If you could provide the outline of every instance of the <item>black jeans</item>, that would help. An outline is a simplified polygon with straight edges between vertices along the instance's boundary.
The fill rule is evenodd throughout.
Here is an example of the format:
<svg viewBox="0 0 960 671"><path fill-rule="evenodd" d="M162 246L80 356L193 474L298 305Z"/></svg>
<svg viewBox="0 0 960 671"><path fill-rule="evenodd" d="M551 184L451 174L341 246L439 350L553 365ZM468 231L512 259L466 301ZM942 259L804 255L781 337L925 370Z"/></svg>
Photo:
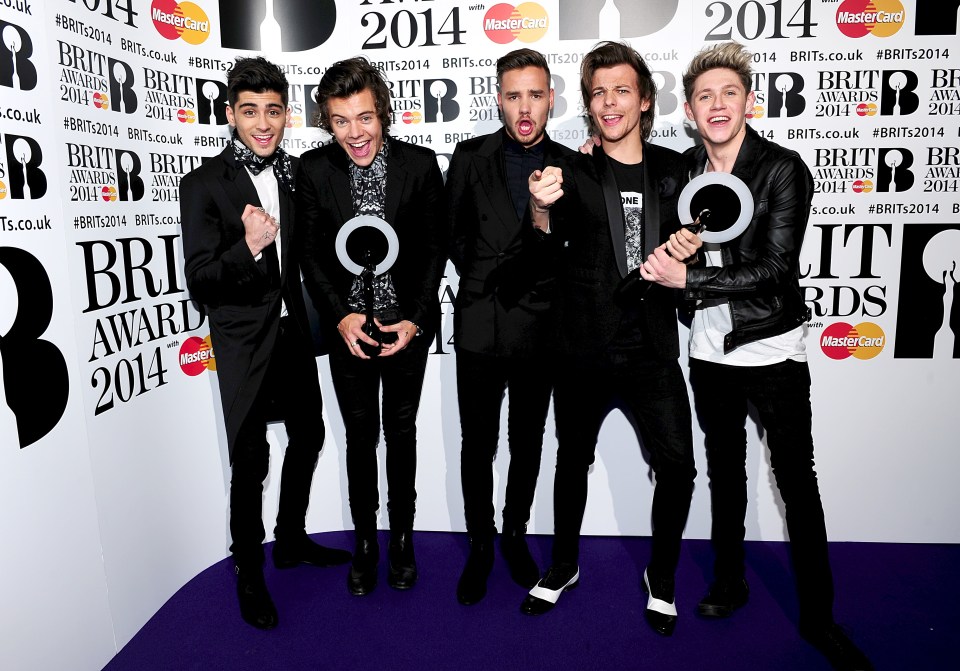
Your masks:
<svg viewBox="0 0 960 671"><path fill-rule="evenodd" d="M709 471L712 511L712 543L716 552L715 577L741 577L744 572L744 522L747 502L746 443L745 424L749 401L756 409L765 431L772 469L783 501L798 590L801 623L812 625L832 621L833 583L829 564L824 517L814 465L810 395L810 378L808 364L789 360L768 366L742 367L691 360L691 383L700 424L704 432Z"/></svg>
<svg viewBox="0 0 960 671"><path fill-rule="evenodd" d="M315 359L291 317L283 317L268 369L251 410L242 424L232 449L232 467L230 493L230 526L232 541L230 549L238 563L261 563L263 558L262 542L266 539L262 516L262 484L269 472L269 445L265 437L267 421L275 420L278 408L282 413L288 438L281 474L276 537L295 537L305 533L305 519L314 471L325 436L322 414L322 403Z"/></svg>
<svg viewBox="0 0 960 671"><path fill-rule="evenodd" d="M673 577L678 562L682 533L688 516L696 473L693 454L691 416L687 391L679 364L674 360L658 360L645 358L617 364L602 363L588 367L576 362L560 370L555 390L555 412L558 435L558 450L554 494L555 536L552 554L553 563L578 563L579 537L587 496L588 469L594 461L597 439L603 420L618 400L637 422L642 441L649 452L656 479L652 508L653 542L650 571L660 577Z"/></svg>
<svg viewBox="0 0 960 671"><path fill-rule="evenodd" d="M413 343L394 356L364 360L352 356L342 343L337 343L330 354L331 375L346 432L346 462L350 508L355 528L362 534L371 535L376 532L379 504L377 450L381 427L380 394L381 382L383 391L382 424L386 447L386 461L389 525L391 530L404 531L413 529L416 495L416 424L429 346L426 338L415 338Z"/></svg>
<svg viewBox="0 0 960 671"><path fill-rule="evenodd" d="M492 464L496 456L499 440L500 412L505 390L509 388L508 425L508 443L510 458L503 514L503 528L523 529L528 521L540 468L543 437L552 386L549 362L539 357L513 358L498 357L458 350L456 355L458 400L462 435L461 460L461 479L467 532L476 537L492 537L496 531L494 520Z"/></svg>

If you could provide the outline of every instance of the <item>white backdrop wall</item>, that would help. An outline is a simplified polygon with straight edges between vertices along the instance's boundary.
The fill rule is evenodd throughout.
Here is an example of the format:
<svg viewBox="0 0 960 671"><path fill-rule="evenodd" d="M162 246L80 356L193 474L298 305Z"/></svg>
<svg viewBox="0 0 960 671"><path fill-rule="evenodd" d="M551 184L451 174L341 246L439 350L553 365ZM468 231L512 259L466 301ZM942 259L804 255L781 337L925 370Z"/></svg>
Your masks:
<svg viewBox="0 0 960 671"><path fill-rule="evenodd" d="M953 264L960 259L960 48L956 36L960 0L546 0L516 4L438 0L276 0L271 18L262 0L48 0L0 0L0 493L2 628L0 663L5 668L100 668L183 582L227 554L226 496L229 473L206 322L184 290L177 196L179 178L226 144L225 72L235 56L262 52L288 72L293 121L284 144L295 155L328 139L311 124L314 88L328 63L360 53L383 65L392 86L396 114L390 134L434 148L444 169L457 140L498 129L493 61L514 47L529 46L548 54L557 96L550 132L558 141L577 147L585 137L578 92L579 61L598 39L626 39L645 56L660 84L654 141L682 150L695 141L683 114L679 74L704 43L737 38L755 51L757 105L751 123L762 134L800 151L818 180L814 210L802 258L804 291L814 316L808 327L818 469L831 540L958 543L956 387L960 366L960 315ZM463 530L457 409L451 336L456 277L450 266L443 285L444 326L429 364L420 417L418 529ZM650 470L624 416L614 413L602 430L584 528L594 534L649 534ZM328 429L307 524L310 532L350 528L343 468L343 430L324 358L319 361ZM784 523L758 426L750 426L748 537L783 540ZM548 430L531 530L550 534L555 436ZM700 471L687 537L709 536L709 502L701 435L695 426ZM269 479L264 518L275 516L277 480ZM270 434L276 465L285 439L280 428ZM495 465L501 484L506 470L505 455Z"/></svg>

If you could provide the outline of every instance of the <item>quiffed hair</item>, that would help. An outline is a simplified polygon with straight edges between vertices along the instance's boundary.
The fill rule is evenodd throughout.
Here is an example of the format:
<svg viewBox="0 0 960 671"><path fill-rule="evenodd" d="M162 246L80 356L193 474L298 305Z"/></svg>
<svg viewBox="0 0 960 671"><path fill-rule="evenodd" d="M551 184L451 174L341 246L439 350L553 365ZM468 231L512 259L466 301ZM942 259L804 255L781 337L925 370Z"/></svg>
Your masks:
<svg viewBox="0 0 960 671"><path fill-rule="evenodd" d="M320 127L328 132L332 133L327 103L331 98L348 98L368 88L373 95L376 113L380 121L384 133L388 132L392 119L390 90L381 70L364 57L360 56L336 62L328 68L322 77L316 91L316 98L318 105L317 122Z"/></svg>
<svg viewBox="0 0 960 671"><path fill-rule="evenodd" d="M752 69L753 55L741 44L732 41L718 44L702 49L691 61L682 78L685 98L689 101L693 93L693 88L698 77L710 70L721 68L732 70L739 76L745 91L749 93L752 89Z"/></svg>
<svg viewBox="0 0 960 671"><path fill-rule="evenodd" d="M649 100L650 104L647 110L642 112L640 126L643 139L647 139L652 131L655 112L656 86L650 70L638 52L625 43L606 41L597 44L584 58L581 68L580 85L583 105L588 123L590 133L596 135L599 131L589 112L592 90L592 80L596 70L626 64L636 71L638 88L642 100Z"/></svg>
<svg viewBox="0 0 960 671"><path fill-rule="evenodd" d="M550 71L549 66L543 54L532 49L526 48L522 48L509 52L497 60L496 65L497 84L498 88L501 86L503 75L508 72L529 67L535 67L544 70L547 76L548 88L550 85Z"/></svg>
<svg viewBox="0 0 960 671"><path fill-rule="evenodd" d="M283 71L276 65L262 57L238 57L227 75L227 90L229 106L233 107L236 103L240 93L246 91L257 93L275 92L280 94L283 104L287 106L289 83Z"/></svg>

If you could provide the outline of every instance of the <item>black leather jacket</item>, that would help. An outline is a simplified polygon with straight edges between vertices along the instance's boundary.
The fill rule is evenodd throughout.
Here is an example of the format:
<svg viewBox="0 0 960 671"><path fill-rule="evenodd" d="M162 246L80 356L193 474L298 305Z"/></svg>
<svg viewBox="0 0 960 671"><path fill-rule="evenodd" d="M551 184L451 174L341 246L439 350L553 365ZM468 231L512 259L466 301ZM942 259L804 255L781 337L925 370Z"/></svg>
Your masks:
<svg viewBox="0 0 960 671"><path fill-rule="evenodd" d="M722 245L723 267L706 266L703 261L688 267L685 299L727 298L733 327L724 340L724 352L728 353L741 345L788 332L809 319L811 314L804 302L799 283L799 258L813 194L813 178L798 154L763 138L748 125L732 173L747 184L754 198L754 218L740 237ZM706 150L701 144L686 151L684 157L691 178L701 173L706 163Z"/></svg>

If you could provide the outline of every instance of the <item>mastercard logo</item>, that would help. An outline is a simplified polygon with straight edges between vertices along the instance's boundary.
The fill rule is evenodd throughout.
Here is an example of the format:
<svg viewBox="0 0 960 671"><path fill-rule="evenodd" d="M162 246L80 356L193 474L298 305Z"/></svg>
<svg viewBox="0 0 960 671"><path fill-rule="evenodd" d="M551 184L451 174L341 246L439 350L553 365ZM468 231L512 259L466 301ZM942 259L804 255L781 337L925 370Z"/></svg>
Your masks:
<svg viewBox="0 0 960 671"><path fill-rule="evenodd" d="M752 111L748 112L745 116L751 119L759 119L764 117L765 113L764 107L756 104Z"/></svg>
<svg viewBox="0 0 960 671"><path fill-rule="evenodd" d="M0 181L0 200L4 199L7 195L7 189L6 184L2 181Z"/></svg>
<svg viewBox="0 0 960 671"><path fill-rule="evenodd" d="M820 343L821 349L827 357L836 360L846 359L852 356L857 359L865 360L874 358L882 351L885 345L885 333L877 324L866 322L853 326L844 322L838 322L827 327L822 333Z"/></svg>
<svg viewBox="0 0 960 671"><path fill-rule="evenodd" d="M287 128L302 128L304 124L303 117L298 115L292 115L286 125Z"/></svg>
<svg viewBox="0 0 960 671"><path fill-rule="evenodd" d="M102 187L101 194L102 200L106 202L111 202L117 200L117 191L115 187L110 185Z"/></svg>
<svg viewBox="0 0 960 671"><path fill-rule="evenodd" d="M150 16L158 33L165 38L171 40L181 39L188 44L197 45L207 40L211 31L211 25L209 19L202 8L191 2L182 2L178 3L173 0L152 0Z"/></svg>
<svg viewBox="0 0 960 671"><path fill-rule="evenodd" d="M179 364L183 372L190 376L196 376L207 370L216 372L216 366L214 353L209 334L205 339L195 336L187 338L181 345L179 353Z"/></svg>
<svg viewBox="0 0 960 671"><path fill-rule="evenodd" d="M877 105L874 103L859 103L856 108L856 114L859 116L875 116L878 111Z"/></svg>
<svg viewBox="0 0 960 671"><path fill-rule="evenodd" d="M905 12L900 0L844 0L837 9L836 22L841 33L848 37L859 38L871 33L877 37L888 37L897 33L903 26L905 19Z"/></svg>
<svg viewBox="0 0 960 671"><path fill-rule="evenodd" d="M408 111L404 112L401 118L403 123L408 124L414 124L421 123L423 117L421 112L417 111Z"/></svg>
<svg viewBox="0 0 960 671"><path fill-rule="evenodd" d="M854 193L867 193L872 192L874 186L872 180L858 180L854 181L851 188Z"/></svg>
<svg viewBox="0 0 960 671"><path fill-rule="evenodd" d="M98 92L94 92L92 100L94 106L99 109L109 109L109 98L106 93Z"/></svg>
<svg viewBox="0 0 960 671"><path fill-rule="evenodd" d="M545 9L537 3L527 2L515 6L505 3L496 4L488 9L483 20L483 29L489 39L497 44L507 44L515 40L526 43L532 43L541 39L546 33L550 23Z"/></svg>
<svg viewBox="0 0 960 671"><path fill-rule="evenodd" d="M177 113L177 119L182 123L194 123L196 120L196 115L194 111L190 110L183 109L179 109Z"/></svg>

